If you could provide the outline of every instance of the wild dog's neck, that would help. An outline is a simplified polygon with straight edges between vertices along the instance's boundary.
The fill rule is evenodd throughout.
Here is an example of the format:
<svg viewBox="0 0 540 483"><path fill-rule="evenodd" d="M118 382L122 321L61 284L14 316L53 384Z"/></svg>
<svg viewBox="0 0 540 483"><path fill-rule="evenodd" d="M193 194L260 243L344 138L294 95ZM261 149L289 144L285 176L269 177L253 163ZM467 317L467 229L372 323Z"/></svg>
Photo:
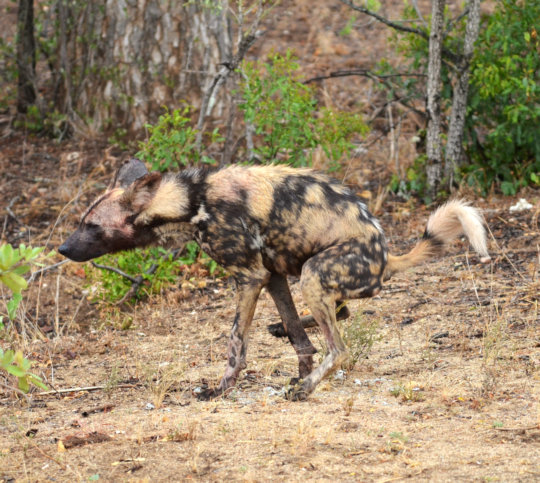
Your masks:
<svg viewBox="0 0 540 483"><path fill-rule="evenodd" d="M185 218L181 221L197 223L196 218L201 209L205 205L206 183L206 179L211 169L205 168L191 168L182 171L175 176L176 182L185 187L187 193L188 207L185 214Z"/></svg>
<svg viewBox="0 0 540 483"><path fill-rule="evenodd" d="M203 185L205 176L199 170L192 169L185 170L176 175L165 175L161 180L157 189L148 201L143 211L138 214L134 224L143 227L154 228L168 224L181 223L189 222L196 214L199 208L204 191Z"/></svg>
<svg viewBox="0 0 540 483"><path fill-rule="evenodd" d="M136 224L143 230L151 230L155 243L169 245L173 243L176 247L193 239L196 228L194 220L204 203L204 186L207 170L189 169L174 175L165 175L162 180L154 196L145 210L137 217Z"/></svg>

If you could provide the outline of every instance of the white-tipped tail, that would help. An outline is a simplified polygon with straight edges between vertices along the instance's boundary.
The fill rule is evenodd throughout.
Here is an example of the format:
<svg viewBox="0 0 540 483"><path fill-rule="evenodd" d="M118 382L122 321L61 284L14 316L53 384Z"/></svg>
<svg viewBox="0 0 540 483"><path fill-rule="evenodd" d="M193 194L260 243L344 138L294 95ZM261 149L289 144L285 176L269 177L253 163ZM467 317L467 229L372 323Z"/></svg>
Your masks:
<svg viewBox="0 0 540 483"><path fill-rule="evenodd" d="M487 238L482 216L479 210L473 207L467 202L463 200L456 199L447 202L436 210L429 218L426 229L427 236L433 236L442 243L446 244L464 234L473 248L479 254L481 263L486 263L490 261L490 257L487 248Z"/></svg>
<svg viewBox="0 0 540 483"><path fill-rule="evenodd" d="M455 199L448 202L437 209L429 218L423 237L408 254L399 256L389 255L385 273L385 279L390 278L393 274L407 269L423 262L441 252L447 244L463 234L466 236L474 250L478 253L482 263L487 263L491 260L487 248L487 238L482 216L479 210L471 206L464 200Z"/></svg>

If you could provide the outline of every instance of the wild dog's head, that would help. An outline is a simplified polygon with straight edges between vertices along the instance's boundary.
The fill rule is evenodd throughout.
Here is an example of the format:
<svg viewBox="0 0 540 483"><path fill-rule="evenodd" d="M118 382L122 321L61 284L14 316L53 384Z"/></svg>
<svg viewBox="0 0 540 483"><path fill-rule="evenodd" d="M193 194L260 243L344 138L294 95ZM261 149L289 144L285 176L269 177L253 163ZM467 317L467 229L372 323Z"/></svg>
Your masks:
<svg viewBox="0 0 540 483"><path fill-rule="evenodd" d="M78 228L59 248L59 252L74 261L83 262L105 254L147 245L157 240L158 234L153 228L168 223L180 220L182 213L186 211L188 203L187 189L173 178L164 178L160 172L149 173L143 163L136 159L130 159L120 167L107 191L91 205L83 216Z"/></svg>

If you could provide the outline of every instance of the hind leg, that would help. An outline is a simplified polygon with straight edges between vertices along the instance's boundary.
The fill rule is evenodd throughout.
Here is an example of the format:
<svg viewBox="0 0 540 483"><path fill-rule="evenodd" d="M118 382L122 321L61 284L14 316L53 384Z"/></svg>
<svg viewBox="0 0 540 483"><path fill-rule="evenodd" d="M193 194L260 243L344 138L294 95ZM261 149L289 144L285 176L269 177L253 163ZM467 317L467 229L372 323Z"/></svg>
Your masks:
<svg viewBox="0 0 540 483"><path fill-rule="evenodd" d="M313 366L313 355L317 352L308 337L300 320L292 299L286 277L276 274L272 274L269 282L267 288L275 303L282 320L282 326L286 335L297 353L299 364L299 378L302 379L312 372Z"/></svg>
<svg viewBox="0 0 540 483"><path fill-rule="evenodd" d="M275 324L270 324L267 328L271 335L275 337L287 337L287 331L285 328L283 323L277 323ZM347 319L350 315L349 310L343 301L338 300L335 305L336 305L336 317L338 321ZM312 314L300 318L300 322L305 330L307 328L317 327L318 325Z"/></svg>
<svg viewBox="0 0 540 483"><path fill-rule="evenodd" d="M377 244L368 245L353 240L330 248L320 253L306 262L302 270L301 281L301 288L304 299L310 308L313 316L325 337L328 348L328 353L319 367L313 370L302 382L290 392L289 397L294 400L303 400L311 393L324 377L339 367L347 356L347 350L337 327L334 301L345 298L369 297L379 292L385 261L384 253Z"/></svg>

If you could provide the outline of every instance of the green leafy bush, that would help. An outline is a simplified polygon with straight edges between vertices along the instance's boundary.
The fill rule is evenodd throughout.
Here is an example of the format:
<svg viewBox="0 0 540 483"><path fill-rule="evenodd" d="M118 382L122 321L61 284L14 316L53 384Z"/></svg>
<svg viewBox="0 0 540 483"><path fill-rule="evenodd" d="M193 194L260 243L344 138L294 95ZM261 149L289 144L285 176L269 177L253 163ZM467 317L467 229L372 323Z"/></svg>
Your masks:
<svg viewBox="0 0 540 483"><path fill-rule="evenodd" d="M244 112L245 122L254 126L255 134L259 137L253 152L263 163L282 162L298 167L311 165L313 150L320 146L335 166L342 156L348 154L355 148L351 140L355 134L366 134L367 127L359 115L326 109L318 110L318 103L313 89L302 83L301 78L297 72L299 65L289 49L284 56L273 52L266 62L244 62L242 69L244 79L241 83L239 93L242 99L240 107Z"/></svg>
<svg viewBox="0 0 540 483"><path fill-rule="evenodd" d="M149 134L148 140L139 143L140 150L137 154L137 157L150 163L153 170L163 171L203 163L213 164L214 160L201 154L197 147L196 139L198 131L192 127L192 122L189 116L191 109L189 105L183 108L170 111L165 107L165 113L159 117L158 121L155 125L145 124ZM217 129L209 134L210 142L219 142L221 138Z"/></svg>
<svg viewBox="0 0 540 483"><path fill-rule="evenodd" d="M536 1L501 0L492 15L487 18L479 39L477 52L473 61L471 78L472 92L468 116L487 131L480 150L470 150L474 162L465 172L471 182L477 182L484 188L495 182L500 182L502 191L506 194L515 194L519 188L530 184L540 186L540 41L537 30L540 16L540 3ZM469 147L479 143L475 130L470 130Z"/></svg>
<svg viewBox="0 0 540 483"><path fill-rule="evenodd" d="M9 289L12 295L11 299L6 303L7 315L10 320L15 319L18 307L22 299L22 291L28 287L28 282L21 276L30 270L32 265L41 265L36 261L43 250L43 247L28 247L22 244L17 248L13 248L11 244L6 243L0 246L0 282ZM0 347L0 369L17 378L19 389L25 393L28 392L31 384L43 389L47 389L40 377L30 372L32 362L26 359L21 351L5 350ZM0 338L4 337L4 331L3 316L0 315Z"/></svg>
<svg viewBox="0 0 540 483"><path fill-rule="evenodd" d="M160 247L152 247L152 248L132 250L113 255L105 255L95 260L97 264L116 267L123 272L134 278L140 275L143 279L142 291L135 294L135 299L139 299L145 295L157 293L175 281L180 269L180 262L173 259L173 254ZM114 303L123 298L132 286L132 281L118 273L104 269L98 271L100 286L91 296L93 300ZM89 281L94 286L96 270L90 265L86 265L85 269ZM146 273L154 265L158 266L151 275Z"/></svg>
<svg viewBox="0 0 540 483"><path fill-rule="evenodd" d="M140 275L143 279L142 289L134 294L132 301L136 301L147 295L160 293L163 289L175 283L183 267L199 263L206 268L211 275L221 275L222 273L217 263L206 255L195 242L188 242L184 248L182 255L175 259L173 253L161 247L156 247L132 250L113 255L105 255L96 260L96 264L117 268L134 279ZM92 300L113 303L117 302L125 296L132 286L133 281L118 273L105 269L96 269L86 264L85 269L89 284L95 290L91 295ZM95 283L97 274L99 285L97 289ZM151 273L147 273L155 265L155 270Z"/></svg>
<svg viewBox="0 0 540 483"><path fill-rule="evenodd" d="M514 194L521 186L540 185L540 137L537 132L540 121L540 43L536 29L540 15L540 3L529 0L516 2L512 0L502 0L496 4L495 12L483 19L475 54L471 64L471 75L464 134L464 148L468 159L458 174L470 184L485 192L495 184L506 194ZM391 35L396 48L406 59L400 64L398 72L408 74L427 73L428 40L414 34L395 33ZM413 75L392 77L384 86L409 103L423 102L425 84L424 79ZM453 23L447 11L447 24L444 45L446 49L457 53L461 52L465 32L466 16ZM452 101L452 87L454 73L451 62L443 62L441 71L442 83L441 111L448 114ZM378 65L378 74L398 74L396 70L384 58ZM417 19L416 10L410 5L405 8L404 18ZM422 195L425 184L415 185L411 183L410 189ZM409 23L411 27L423 28L420 20ZM415 167L422 169L422 162L418 162ZM393 179L392 188L400 185ZM421 173L416 173L416 180L421 177Z"/></svg>
<svg viewBox="0 0 540 483"><path fill-rule="evenodd" d="M7 310L7 314L10 320L14 319L16 314L17 309L22 298L22 290L26 289L28 285L26 280L21 276L30 270L32 264L37 264L36 259L43 250L42 246L37 248L27 247L22 243L18 248L13 248L11 244L7 243L0 246L0 282L11 290L12 297L6 304ZM3 319L0 315L0 325Z"/></svg>
<svg viewBox="0 0 540 483"><path fill-rule="evenodd" d="M24 357L22 352L10 350L5 351L0 347L0 368L18 379L18 387L22 392L27 393L29 390L31 384L46 391L48 388L43 382L41 378L35 374L29 372L32 362L25 358Z"/></svg>

